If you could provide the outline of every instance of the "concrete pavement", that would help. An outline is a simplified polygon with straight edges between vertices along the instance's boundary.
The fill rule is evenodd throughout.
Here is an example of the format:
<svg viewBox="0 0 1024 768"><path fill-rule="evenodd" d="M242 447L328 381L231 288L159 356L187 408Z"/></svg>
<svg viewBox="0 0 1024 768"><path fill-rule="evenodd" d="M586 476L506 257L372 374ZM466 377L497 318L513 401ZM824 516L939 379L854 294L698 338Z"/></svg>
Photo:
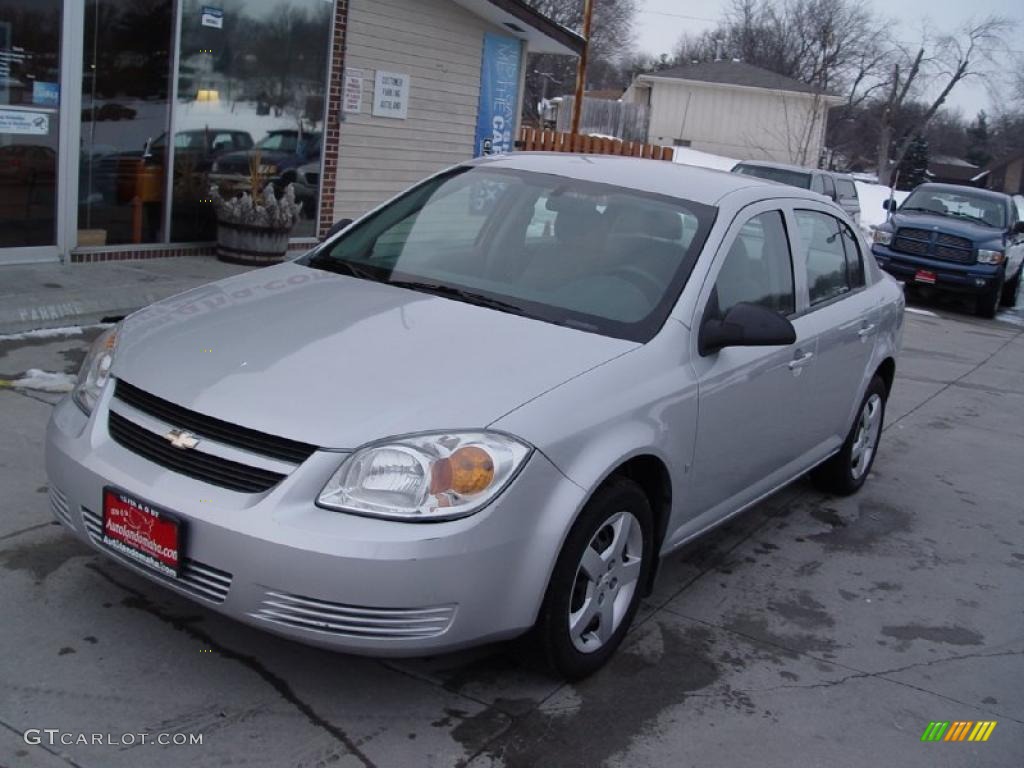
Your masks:
<svg viewBox="0 0 1024 768"><path fill-rule="evenodd" d="M247 267L225 264L211 256L166 258L93 264L45 264L3 267L0 271L0 335L35 329L90 324L108 317L119 317L161 299L205 283L245 271Z"/></svg>
<svg viewBox="0 0 1024 768"><path fill-rule="evenodd" d="M512 768L743 766L1019 766L1024 751L1024 618L1020 599L1024 552L1024 484L1019 469L1024 437L1024 333L1021 328L930 308L909 318L876 469L860 494L844 500L825 496L799 481L698 543L669 557L631 635L608 668L576 686L553 680L526 663L510 644L430 659L381 661L337 655L271 637L194 605L113 564L50 524L40 442L52 395L0 391L0 476L6 500L0 524L0 765L9 766L347 766L505 766ZM0 377L15 377L30 367L74 371L92 332L81 337L0 344ZM57 728L74 733L202 733L202 746L26 745L21 735L28 728ZM920 736L931 720L994 720L998 723L987 743L921 743Z"/></svg>

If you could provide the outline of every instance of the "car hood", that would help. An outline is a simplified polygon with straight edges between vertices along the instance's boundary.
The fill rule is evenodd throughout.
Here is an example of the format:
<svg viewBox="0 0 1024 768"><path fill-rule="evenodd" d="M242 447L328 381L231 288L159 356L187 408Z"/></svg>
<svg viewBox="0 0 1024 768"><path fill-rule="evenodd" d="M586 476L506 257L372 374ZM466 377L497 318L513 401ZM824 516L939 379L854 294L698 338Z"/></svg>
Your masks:
<svg viewBox="0 0 1024 768"><path fill-rule="evenodd" d="M457 301L288 263L202 286L134 313L123 323L113 375L173 403L235 424L324 447L349 449L386 436L437 429L482 428L516 407L575 376L639 346L635 343L559 326Z"/></svg>
<svg viewBox="0 0 1024 768"><path fill-rule="evenodd" d="M975 243L993 240L1001 239L1003 234L1002 230L973 222L966 219L959 219L948 216L930 214L918 212L901 213L897 211L891 219L891 223L894 228L909 227L933 230L970 239Z"/></svg>

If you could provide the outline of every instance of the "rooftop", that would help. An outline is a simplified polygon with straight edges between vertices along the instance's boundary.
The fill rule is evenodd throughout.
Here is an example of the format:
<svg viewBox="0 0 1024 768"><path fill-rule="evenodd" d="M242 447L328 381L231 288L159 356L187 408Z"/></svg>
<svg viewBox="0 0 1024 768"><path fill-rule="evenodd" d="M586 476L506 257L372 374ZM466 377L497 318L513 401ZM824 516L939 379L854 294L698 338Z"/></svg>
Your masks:
<svg viewBox="0 0 1024 768"><path fill-rule="evenodd" d="M748 63L736 60L718 60L720 61L701 62L645 73L639 76L642 79L665 78L707 83L722 84L826 96L834 95L794 79Z"/></svg>

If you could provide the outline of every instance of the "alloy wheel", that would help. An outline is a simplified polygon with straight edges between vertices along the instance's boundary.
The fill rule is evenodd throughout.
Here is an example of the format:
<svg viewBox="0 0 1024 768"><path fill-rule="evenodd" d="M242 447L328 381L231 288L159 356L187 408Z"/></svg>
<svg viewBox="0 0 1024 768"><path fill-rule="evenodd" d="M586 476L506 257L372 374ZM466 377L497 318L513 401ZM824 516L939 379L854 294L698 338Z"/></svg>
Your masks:
<svg viewBox="0 0 1024 768"><path fill-rule="evenodd" d="M854 480L859 480L865 473L870 466L878 443L881 429L882 399L878 394L873 394L865 401L859 417L856 436L851 451L851 472Z"/></svg>
<svg viewBox="0 0 1024 768"><path fill-rule="evenodd" d="M575 648L582 653L591 653L603 647L618 629L630 607L640 577L643 554L643 531L637 518L629 511L621 511L609 517L594 534L584 551L577 569L568 611L568 625L570 637Z"/></svg>

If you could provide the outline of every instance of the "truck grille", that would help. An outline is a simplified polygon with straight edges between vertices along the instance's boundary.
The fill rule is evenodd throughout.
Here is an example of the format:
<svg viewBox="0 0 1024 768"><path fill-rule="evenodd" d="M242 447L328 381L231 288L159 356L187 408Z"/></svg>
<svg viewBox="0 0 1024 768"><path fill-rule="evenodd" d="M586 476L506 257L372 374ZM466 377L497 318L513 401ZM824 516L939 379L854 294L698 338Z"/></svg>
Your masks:
<svg viewBox="0 0 1024 768"><path fill-rule="evenodd" d="M182 563L180 576L176 579L164 575L155 571L145 570L148 575L160 581L171 585L193 596L202 598L215 603L222 603L228 594L233 578L232 574L186 557ZM83 522L90 537L97 545L103 546L103 523L100 515L83 506L81 510ZM137 564L108 548L103 549L112 556L125 563Z"/></svg>
<svg viewBox="0 0 1024 768"><path fill-rule="evenodd" d="M300 464L316 451L315 446L297 441L271 435L252 429L232 424L182 407L146 392L122 380L117 380L114 396L142 412L178 428L188 430L196 435L282 461Z"/></svg>
<svg viewBox="0 0 1024 768"><path fill-rule="evenodd" d="M916 228L900 228L897 232L892 245L893 250L913 255L966 264L973 263L975 259L972 241L963 237Z"/></svg>
<svg viewBox="0 0 1024 768"><path fill-rule="evenodd" d="M270 489L284 478L282 474L246 465L196 450L182 450L174 447L161 436L144 428L111 410L108 419L108 431L111 438L121 446L159 465L176 472L217 486L244 493L259 493Z"/></svg>

